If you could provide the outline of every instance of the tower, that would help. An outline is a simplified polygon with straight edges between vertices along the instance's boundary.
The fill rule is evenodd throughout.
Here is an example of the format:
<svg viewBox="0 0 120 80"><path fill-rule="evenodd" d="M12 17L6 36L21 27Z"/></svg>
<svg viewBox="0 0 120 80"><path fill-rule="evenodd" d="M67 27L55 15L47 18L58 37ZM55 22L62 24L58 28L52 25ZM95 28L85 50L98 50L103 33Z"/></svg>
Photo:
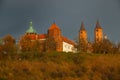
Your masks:
<svg viewBox="0 0 120 80"><path fill-rule="evenodd" d="M37 38L37 33L35 29L34 30L32 22L31 20L29 24L29 28L26 32L26 35L30 36L31 40L36 40Z"/></svg>
<svg viewBox="0 0 120 80"><path fill-rule="evenodd" d="M87 43L87 32L84 26L84 23L82 21L81 26L81 27L79 31L79 42L82 42Z"/></svg>
<svg viewBox="0 0 120 80"><path fill-rule="evenodd" d="M101 42L103 39L103 30L100 25L99 21L97 21L96 24L96 26L94 30L94 38L96 43Z"/></svg>
<svg viewBox="0 0 120 80"><path fill-rule="evenodd" d="M81 27L79 31L79 45L78 49L81 51L86 52L87 50L88 43L87 38L87 32L84 26L84 25L83 21L81 24Z"/></svg>
<svg viewBox="0 0 120 80"><path fill-rule="evenodd" d="M62 51L62 47L63 49L62 44L61 31L59 27L57 26L55 22L50 26L50 28L48 30L48 36L47 45L49 48L48 48L50 51L50 48L54 48L53 50L58 51Z"/></svg>

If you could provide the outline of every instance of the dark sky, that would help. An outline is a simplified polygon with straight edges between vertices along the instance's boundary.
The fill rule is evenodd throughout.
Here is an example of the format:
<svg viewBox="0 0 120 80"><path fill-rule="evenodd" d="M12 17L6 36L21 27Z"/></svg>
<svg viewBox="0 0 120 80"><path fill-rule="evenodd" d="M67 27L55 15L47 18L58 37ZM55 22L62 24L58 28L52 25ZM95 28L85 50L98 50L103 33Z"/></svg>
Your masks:
<svg viewBox="0 0 120 80"><path fill-rule="evenodd" d="M25 32L29 27L29 21L32 20L34 28L36 29L38 33L47 33L47 30L53 22L54 21L55 21L57 25L61 28L62 32L63 35L73 40L75 39L78 34L78 32L80 28L81 22L84 21L85 27L87 29L88 33L88 39L92 41L94 36L94 30L96 22L96 20L99 20L101 25L104 30L104 33L107 34L108 38L112 41L116 41L115 42L120 40L120 0L0 0L0 37L2 37L6 35L6 34L10 34L16 38L18 39L21 35L25 33Z"/></svg>

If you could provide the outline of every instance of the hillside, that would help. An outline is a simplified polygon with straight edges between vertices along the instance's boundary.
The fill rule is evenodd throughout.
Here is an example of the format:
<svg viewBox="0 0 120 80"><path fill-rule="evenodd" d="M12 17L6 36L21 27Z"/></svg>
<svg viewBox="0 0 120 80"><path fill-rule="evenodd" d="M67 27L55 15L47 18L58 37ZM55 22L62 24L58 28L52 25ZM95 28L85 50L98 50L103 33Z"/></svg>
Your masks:
<svg viewBox="0 0 120 80"><path fill-rule="evenodd" d="M15 56L5 56L1 57L0 62L0 80L120 80L120 54L97 54L79 53L60 53L55 52L51 53L22 53Z"/></svg>

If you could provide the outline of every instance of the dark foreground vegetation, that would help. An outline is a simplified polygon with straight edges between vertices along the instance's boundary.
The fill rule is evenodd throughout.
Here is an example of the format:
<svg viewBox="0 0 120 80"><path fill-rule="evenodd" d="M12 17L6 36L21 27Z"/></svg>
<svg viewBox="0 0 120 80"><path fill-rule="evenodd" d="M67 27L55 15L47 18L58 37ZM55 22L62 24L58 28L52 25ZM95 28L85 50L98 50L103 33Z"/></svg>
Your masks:
<svg viewBox="0 0 120 80"><path fill-rule="evenodd" d="M21 53L14 55L7 55L9 54L0 55L0 80L120 80L120 54L101 54L83 53L64 53L60 52L42 53L34 53L30 52L28 53Z"/></svg>

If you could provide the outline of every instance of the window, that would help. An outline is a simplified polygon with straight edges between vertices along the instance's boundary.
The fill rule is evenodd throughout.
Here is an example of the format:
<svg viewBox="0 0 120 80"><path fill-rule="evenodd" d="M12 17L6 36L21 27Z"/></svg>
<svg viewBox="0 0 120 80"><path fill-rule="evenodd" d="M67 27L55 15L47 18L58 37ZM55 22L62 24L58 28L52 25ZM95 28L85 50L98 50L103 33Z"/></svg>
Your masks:
<svg viewBox="0 0 120 80"><path fill-rule="evenodd" d="M68 49L70 49L70 46L68 46Z"/></svg>
<svg viewBox="0 0 120 80"><path fill-rule="evenodd" d="M64 46L67 47L67 45Z"/></svg>

